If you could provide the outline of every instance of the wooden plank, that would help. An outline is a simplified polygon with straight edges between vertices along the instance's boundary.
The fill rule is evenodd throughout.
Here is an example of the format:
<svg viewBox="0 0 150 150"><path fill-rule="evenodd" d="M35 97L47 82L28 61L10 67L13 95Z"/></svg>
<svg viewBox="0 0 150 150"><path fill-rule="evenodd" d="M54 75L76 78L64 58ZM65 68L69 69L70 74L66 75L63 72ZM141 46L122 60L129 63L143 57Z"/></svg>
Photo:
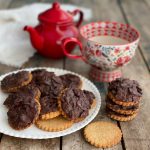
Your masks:
<svg viewBox="0 0 150 150"><path fill-rule="evenodd" d="M150 75L140 54L138 50L132 62L132 63L127 66L123 69L124 76L133 79L138 80L141 85L143 89L143 96L141 104L140 111L137 117L132 121L124 123L121 123L121 127L123 134L124 138L125 146L127 150L149 150L150 148L150 125L149 127L150 122L149 115L150 111L149 109L150 105L150 101L149 100L150 94L149 90L150 88Z"/></svg>
<svg viewBox="0 0 150 150"><path fill-rule="evenodd" d="M78 5L91 8L93 14L92 21L105 20L111 20L124 21L121 14L119 7L117 5L117 1L103 0L99 1L97 0L91 1L71 0L72 3ZM81 130L70 135L63 137L62 148L62 150L68 150L72 149L79 150L84 150L91 149L89 150L94 150L98 149L94 147L89 144L84 140L83 134L82 132L84 131ZM90 66L86 64L80 60L72 60L67 58L65 62L65 68L72 71L76 72L88 78L89 78L89 74ZM105 100L106 90L105 86L107 86L107 84L100 83L96 82L94 82L100 91L102 98L102 105L99 113L95 119L93 120L105 120L110 121L115 123L117 122L113 121L106 117L105 110ZM122 148L122 146L120 142L118 145L112 148L109 149L111 150L121 150ZM109 5L111 6L111 10L108 11L108 7ZM78 47L75 51L79 51ZM74 52L77 53L79 52Z"/></svg>
<svg viewBox="0 0 150 150"><path fill-rule="evenodd" d="M26 139L22 139L16 138L9 136L5 135L2 140L2 142L0 146L0 149L3 150L10 150L8 149L13 150L42 150L40 149L45 150L59 150L59 145L58 138L54 138L51 140L52 139L44 140L38 140Z"/></svg>
<svg viewBox="0 0 150 150"><path fill-rule="evenodd" d="M0 62L0 75L9 71L13 70L14 68L15 67L11 67L1 64ZM4 1L6 0L0 0L0 9L6 9L9 5L12 0ZM3 134L0 133L0 141L1 139L3 135Z"/></svg>
<svg viewBox="0 0 150 150"><path fill-rule="evenodd" d="M23 139L12 137L5 135L4 134L1 140L0 149L3 150L11 149L12 150L27 150L25 149L32 150L59 150L60 148L60 138L49 139L43 140L35 140ZM63 68L63 59L59 60L54 60L47 58L44 57L39 55L40 54L35 54L29 61L22 66L22 68L33 67L39 67L43 66L46 67L50 67ZM21 6L27 3L31 3L34 1L32 0L28 0L24 1L14 0L10 7L12 8ZM2 68L5 69L5 67ZM8 71L7 69L6 71Z"/></svg>
<svg viewBox="0 0 150 150"><path fill-rule="evenodd" d="M148 40L150 38L148 30L149 22L149 16L147 15L143 15L149 12L148 8L143 1L131 1L125 0L127 1L120 1L121 3L120 4L121 8L125 14L125 18L128 23L133 24L140 30L142 36L142 40L141 45L142 43L142 49L138 50L137 51L136 55L133 60L133 62L123 69L124 76L139 81L143 88L144 93L142 101L141 109L137 117L132 121L124 123L121 123L121 128L123 133L124 139L124 144L126 149L129 150L140 150L144 149L145 150L149 150L150 148L150 129L149 125L150 121L149 116L149 110L150 104L149 100L150 94L149 95L150 81L150 75L148 71L149 67L150 58L150 54L148 50L149 45ZM144 61L142 55L141 57L141 53L144 57ZM137 8L139 8L138 10L137 12ZM141 16L140 18L139 20L139 16ZM145 66L145 62L147 63Z"/></svg>
<svg viewBox="0 0 150 150"><path fill-rule="evenodd" d="M150 15L148 15L150 12L150 5L144 2L146 1L136 0L131 1L129 0L122 0L124 1L119 0L120 5L122 10L126 15L126 20L131 24L135 26L139 31L141 35L141 39L140 46L141 53L150 71L150 51L149 53L150 46L150 42L149 44L150 38L150 29L149 31L150 23Z"/></svg>
<svg viewBox="0 0 150 150"><path fill-rule="evenodd" d="M150 9L150 1L149 0L144 0L144 1L146 4L146 6L147 4Z"/></svg>

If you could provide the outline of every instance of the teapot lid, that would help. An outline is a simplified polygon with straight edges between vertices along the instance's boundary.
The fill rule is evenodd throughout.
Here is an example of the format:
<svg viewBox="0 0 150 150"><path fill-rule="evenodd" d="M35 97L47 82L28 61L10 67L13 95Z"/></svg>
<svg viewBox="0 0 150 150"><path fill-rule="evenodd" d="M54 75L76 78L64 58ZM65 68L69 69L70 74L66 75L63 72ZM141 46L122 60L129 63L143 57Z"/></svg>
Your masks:
<svg viewBox="0 0 150 150"><path fill-rule="evenodd" d="M72 22L73 20L73 19L72 15L65 11L60 8L60 4L58 2L54 2L52 6L53 7L45 11L40 14L39 14L38 18L41 22L54 23L59 23L57 24Z"/></svg>

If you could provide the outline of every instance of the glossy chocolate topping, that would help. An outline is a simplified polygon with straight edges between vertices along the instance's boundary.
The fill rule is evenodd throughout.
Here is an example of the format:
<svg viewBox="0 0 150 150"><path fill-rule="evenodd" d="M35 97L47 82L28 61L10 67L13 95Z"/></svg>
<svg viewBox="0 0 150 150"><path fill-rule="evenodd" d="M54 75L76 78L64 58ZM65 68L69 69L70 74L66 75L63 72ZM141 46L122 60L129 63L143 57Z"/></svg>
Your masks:
<svg viewBox="0 0 150 150"><path fill-rule="evenodd" d="M128 101L130 102L135 101L139 101L139 100L142 95L142 90L139 85L137 81L133 80L131 80L123 78L118 78L120 79L117 79L109 84L108 91L112 93L114 97L118 100L122 100L128 102Z"/></svg>
<svg viewBox="0 0 150 150"><path fill-rule="evenodd" d="M119 109L124 110L135 110L139 108L139 104L138 104L131 106L123 106L115 104L108 96L106 99L106 104L111 105L111 107L112 107L117 110Z"/></svg>
<svg viewBox="0 0 150 150"><path fill-rule="evenodd" d="M61 78L57 76L53 73L55 72L49 72L43 69L39 70L32 71L33 79L32 83L33 85L38 87L39 88L41 92L41 96L43 97L45 96L49 96L53 99L58 98L58 96L62 90L63 88L63 84L61 79L59 79Z"/></svg>
<svg viewBox="0 0 150 150"><path fill-rule="evenodd" d="M1 85L2 89L5 89L3 90L10 88L18 87L19 86L23 84L21 83L28 81L30 77L30 73L27 71L19 71L21 72L11 74L7 76L1 81Z"/></svg>
<svg viewBox="0 0 150 150"><path fill-rule="evenodd" d="M29 97L35 99L40 97L40 93L39 89L30 85L28 86L26 86L22 88L18 91L15 93L13 93L8 96L4 102L4 105L8 107L9 108L16 104L16 103L20 103L20 101L24 101L28 100Z"/></svg>
<svg viewBox="0 0 150 150"><path fill-rule="evenodd" d="M62 109L67 116L69 118L75 120L73 119L82 118L86 118L84 117L88 116L90 107L91 107L89 100L87 99L87 95L82 90L78 89L69 88L65 90L61 98L61 103Z"/></svg>
<svg viewBox="0 0 150 150"><path fill-rule="evenodd" d="M34 120L39 114L37 102L35 101L30 97L26 97L26 100L25 101L15 102L15 103L9 110L7 114L8 116L8 121L12 128L13 127L15 129L22 129L27 127L31 124L32 124Z"/></svg>
<svg viewBox="0 0 150 150"><path fill-rule="evenodd" d="M41 109L40 115L42 115L50 112L54 112L58 110L58 104L57 99L52 99L50 96L46 96L40 99Z"/></svg>
<svg viewBox="0 0 150 150"><path fill-rule="evenodd" d="M87 98L87 101L88 99L91 105L92 105L94 98L95 100L95 96L92 92L85 90L83 90L83 91Z"/></svg>
<svg viewBox="0 0 150 150"><path fill-rule="evenodd" d="M44 84L49 85L50 83L50 81L51 77L55 75L54 72L49 72L44 69L39 69L35 70L31 72L33 77L32 82L33 83L37 85Z"/></svg>
<svg viewBox="0 0 150 150"><path fill-rule="evenodd" d="M49 84L48 85L46 84L41 84L40 83L39 88L41 92L42 97L45 96L49 96L53 99L57 99L60 93L63 89L64 88L61 80L59 77L54 75L53 77L52 75L50 79L49 77Z"/></svg>
<svg viewBox="0 0 150 150"><path fill-rule="evenodd" d="M75 75L71 74L64 74L66 75L61 75L60 77L62 81L65 88L79 88L81 83L81 81L79 77Z"/></svg>

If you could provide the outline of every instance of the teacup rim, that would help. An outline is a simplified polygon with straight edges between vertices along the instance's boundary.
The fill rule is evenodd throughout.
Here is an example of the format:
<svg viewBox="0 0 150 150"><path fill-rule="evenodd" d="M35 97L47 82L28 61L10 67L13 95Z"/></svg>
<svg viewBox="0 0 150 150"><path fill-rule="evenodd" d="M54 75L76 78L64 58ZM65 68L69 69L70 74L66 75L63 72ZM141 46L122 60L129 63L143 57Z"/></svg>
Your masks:
<svg viewBox="0 0 150 150"><path fill-rule="evenodd" d="M140 37L141 37L139 31L134 27L132 25L119 22L111 21L113 22L109 21L94 21L96 22L91 22L84 25L80 27L79 32L80 30L80 34L82 37L82 38L86 39L86 40L96 44L98 45L109 46L124 46L132 44L138 41L139 41ZM90 39L85 37L85 36L82 35L84 34L81 34L81 30L86 26L91 24L95 24L93 23L106 23L119 24L124 25L131 28L132 29L136 32L137 32L137 37L134 41L130 42L128 40L128 43L124 44L102 44L98 42L90 40ZM122 39L121 37L120 39Z"/></svg>

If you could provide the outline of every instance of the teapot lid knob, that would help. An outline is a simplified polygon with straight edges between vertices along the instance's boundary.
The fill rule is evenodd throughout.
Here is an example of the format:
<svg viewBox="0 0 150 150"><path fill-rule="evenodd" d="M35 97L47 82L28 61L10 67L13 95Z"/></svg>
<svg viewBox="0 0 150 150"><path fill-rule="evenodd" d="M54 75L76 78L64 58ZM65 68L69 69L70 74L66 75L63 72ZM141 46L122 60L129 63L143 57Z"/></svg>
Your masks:
<svg viewBox="0 0 150 150"><path fill-rule="evenodd" d="M54 2L52 8L55 9L59 9L60 8L60 4L58 2Z"/></svg>

